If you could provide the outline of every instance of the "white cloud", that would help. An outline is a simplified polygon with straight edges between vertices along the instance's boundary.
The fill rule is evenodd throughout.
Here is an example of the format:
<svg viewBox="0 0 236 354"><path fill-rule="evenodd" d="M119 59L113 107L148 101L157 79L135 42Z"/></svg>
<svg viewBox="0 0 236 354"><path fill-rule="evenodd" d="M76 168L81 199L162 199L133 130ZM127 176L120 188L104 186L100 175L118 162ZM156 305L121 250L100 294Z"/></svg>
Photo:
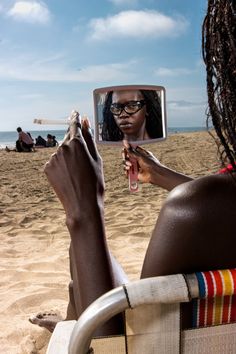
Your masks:
<svg viewBox="0 0 236 354"><path fill-rule="evenodd" d="M192 74L195 70L192 70L184 68L170 68L160 67L154 71L154 74L157 76L174 77L179 76Z"/></svg>
<svg viewBox="0 0 236 354"><path fill-rule="evenodd" d="M100 65L96 65L88 67L86 67L82 69L78 72L77 77L80 81L87 82L100 81L109 80L107 81L116 80L117 78L121 79L121 78L125 79L127 74L126 72L128 68L129 66L130 68L130 63L124 64L125 63L121 63L119 64L115 63L115 64Z"/></svg>
<svg viewBox="0 0 236 354"><path fill-rule="evenodd" d="M0 79L7 80L20 80L27 81L50 82L81 82L88 83L116 81L127 80L127 78L132 78L132 69L136 61L132 61L121 63L115 63L100 65L87 66L79 70L65 66L64 61L58 61L55 55L55 61L51 58L42 60L42 61L31 57L25 58L27 57L21 58L18 56L16 62L14 59L10 60L0 60Z"/></svg>
<svg viewBox="0 0 236 354"><path fill-rule="evenodd" d="M182 17L172 18L154 10L146 10L138 11L131 10L127 11L123 11L113 16L105 18L100 18L92 19L89 25L91 29L91 39L98 40L104 40L117 37L134 38L140 39L147 38L176 37L185 31L188 25L187 20Z"/></svg>
<svg viewBox="0 0 236 354"><path fill-rule="evenodd" d="M44 24L49 22L50 20L50 13L48 7L47 9L47 5L42 2L32 1L19 1L14 4L14 6L8 11L7 15L11 17L16 20L32 23L37 23Z"/></svg>

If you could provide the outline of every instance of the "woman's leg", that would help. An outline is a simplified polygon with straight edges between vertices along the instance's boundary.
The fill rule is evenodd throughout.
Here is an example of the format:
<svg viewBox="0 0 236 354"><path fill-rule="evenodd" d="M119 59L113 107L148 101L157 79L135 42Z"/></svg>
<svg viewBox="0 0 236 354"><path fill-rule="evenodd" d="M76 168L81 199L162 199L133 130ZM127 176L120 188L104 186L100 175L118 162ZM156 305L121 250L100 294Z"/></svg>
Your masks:
<svg viewBox="0 0 236 354"><path fill-rule="evenodd" d="M70 300L70 312L74 307L77 318L96 299L122 282L126 282L127 278L112 256L111 258L108 248L105 235L103 202L104 186L102 163L91 134L87 123L83 125L83 134L79 127L78 131L75 124L71 126L70 133L62 145L52 157L45 167L45 172L51 185L54 189L64 208L66 215L66 222L71 238L71 247L70 254L71 270L73 282L73 293L74 303ZM117 334L121 332L123 327L122 316L117 316L112 319L96 332L97 335Z"/></svg>

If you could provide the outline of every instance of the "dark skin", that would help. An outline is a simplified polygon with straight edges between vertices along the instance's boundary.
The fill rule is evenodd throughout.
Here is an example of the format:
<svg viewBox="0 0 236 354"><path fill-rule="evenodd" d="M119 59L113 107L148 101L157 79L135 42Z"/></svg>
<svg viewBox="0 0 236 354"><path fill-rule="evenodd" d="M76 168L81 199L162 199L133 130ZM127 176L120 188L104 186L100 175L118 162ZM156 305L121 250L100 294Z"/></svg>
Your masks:
<svg viewBox="0 0 236 354"><path fill-rule="evenodd" d="M150 139L147 133L146 128L146 108L145 106L136 113L131 115L126 113L124 109L119 116L114 116L117 125L124 135L124 138L130 141L136 141L141 140ZM131 90L133 91L127 90L129 91L121 91L113 92L112 99L112 103L119 103L124 104L128 102L143 100L144 98L142 94L139 90Z"/></svg>
<svg viewBox="0 0 236 354"><path fill-rule="evenodd" d="M132 157L136 157L140 166L139 179L145 182L157 184L171 191L161 210L146 253L141 274L141 278L164 275L182 273L186 274L201 271L220 269L234 268L236 263L235 256L236 239L233 231L236 217L235 201L236 185L236 174L212 175L193 180L189 177L168 169L164 166L150 153L139 147L134 150L126 144L127 154ZM185 329L191 327L190 307L187 303L182 305L182 324ZM128 170L129 164L125 164Z"/></svg>
<svg viewBox="0 0 236 354"><path fill-rule="evenodd" d="M140 148L134 150L130 145L126 145L126 155L137 159L140 169L139 177L142 181L157 184L160 176L160 185L172 190L163 206L160 213L147 250L140 278L179 273L191 273L197 271L228 268L235 267L235 250L236 242L233 230L236 217L235 199L236 181L233 175L216 175L204 177L195 180L171 170L160 164L154 156L145 150ZM89 129L89 124L86 120L82 125L82 130L77 128L76 123L71 124L71 129L64 143L51 158L45 168L45 172L65 210L66 216L66 222L71 238L70 260L73 283L70 287L70 302L66 319L77 319L90 303L109 290L127 281L124 273L119 265L109 252L106 241L104 222L104 207L103 203L104 185L102 163ZM122 318L117 316L97 331L96 335L121 333L122 328ZM188 308L184 313L184 327L189 327ZM42 319L34 322L46 328Z"/></svg>
<svg viewBox="0 0 236 354"><path fill-rule="evenodd" d="M142 277L171 274L176 273L186 273L223 268L230 268L235 266L235 256L234 247L236 243L233 231L236 214L236 210L234 206L234 197L236 190L236 182L228 175L213 175L195 180L179 186L170 193L161 211L148 247L142 271Z"/></svg>
<svg viewBox="0 0 236 354"><path fill-rule="evenodd" d="M129 158L131 157L136 159L139 167L138 172L138 180L143 183L149 183L160 186L168 191L170 191L177 186L183 183L193 180L193 178L180 173L173 170L160 163L160 162L151 152L144 149L138 146L134 149L128 142L124 140L124 148L122 152L123 161L127 176L130 169L132 165Z"/></svg>
<svg viewBox="0 0 236 354"><path fill-rule="evenodd" d="M74 116L69 132L63 143L45 166L45 172L50 183L54 189L66 213L66 223L71 237L70 256L70 266L73 283L69 286L70 300L66 319L77 319L90 303L109 290L117 285L119 274L113 266L113 258L111 259L106 243L104 223L104 210L103 206L104 184L102 161L98 153L91 134L88 121L83 121L83 132L77 125L77 118L79 117ZM122 331L122 323L121 316L117 316L96 332L97 336L104 333L115 333ZM51 331L55 328L55 318L51 321L50 317L38 318L43 316L38 315L30 319L31 322L47 328Z"/></svg>
<svg viewBox="0 0 236 354"><path fill-rule="evenodd" d="M141 277L146 277L179 273L190 273L199 270L216 269L221 266L225 268L235 266L234 261L235 257L233 249L229 245L234 243L233 227L236 214L236 210L234 206L234 197L236 190L236 174L219 174L202 177L195 180L189 177L172 170L161 164L157 158L150 152L140 147L133 148L129 143L124 142L123 156L125 160L125 169L128 173L131 165L129 158L136 158L139 167L138 178L142 183L151 183L166 189L170 192L159 214L147 251L142 270Z"/></svg>

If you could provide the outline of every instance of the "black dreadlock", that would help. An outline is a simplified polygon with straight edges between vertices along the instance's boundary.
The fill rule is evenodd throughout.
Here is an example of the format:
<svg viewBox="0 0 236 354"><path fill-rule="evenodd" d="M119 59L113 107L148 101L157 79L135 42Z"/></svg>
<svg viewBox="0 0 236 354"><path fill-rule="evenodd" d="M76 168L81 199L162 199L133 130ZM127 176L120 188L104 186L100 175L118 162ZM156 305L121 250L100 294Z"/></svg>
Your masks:
<svg viewBox="0 0 236 354"><path fill-rule="evenodd" d="M204 19L202 33L202 47L203 59L206 65L207 81L208 107L207 126L211 120L217 135L222 145L218 145L218 150L223 166L227 158L232 165L234 170L236 170L236 87L236 0L208 0L208 5L207 14Z"/></svg>

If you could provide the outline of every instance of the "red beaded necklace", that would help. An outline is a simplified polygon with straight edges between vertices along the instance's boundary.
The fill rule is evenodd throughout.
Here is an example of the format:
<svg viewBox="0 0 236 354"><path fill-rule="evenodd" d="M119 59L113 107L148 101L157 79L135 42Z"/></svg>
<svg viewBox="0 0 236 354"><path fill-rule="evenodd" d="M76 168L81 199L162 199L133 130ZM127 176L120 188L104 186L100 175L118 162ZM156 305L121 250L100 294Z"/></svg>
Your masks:
<svg viewBox="0 0 236 354"><path fill-rule="evenodd" d="M218 173L221 174L225 174L230 173L234 171L233 168L234 167L230 164L228 164L227 167L226 167L222 169L220 169Z"/></svg>

